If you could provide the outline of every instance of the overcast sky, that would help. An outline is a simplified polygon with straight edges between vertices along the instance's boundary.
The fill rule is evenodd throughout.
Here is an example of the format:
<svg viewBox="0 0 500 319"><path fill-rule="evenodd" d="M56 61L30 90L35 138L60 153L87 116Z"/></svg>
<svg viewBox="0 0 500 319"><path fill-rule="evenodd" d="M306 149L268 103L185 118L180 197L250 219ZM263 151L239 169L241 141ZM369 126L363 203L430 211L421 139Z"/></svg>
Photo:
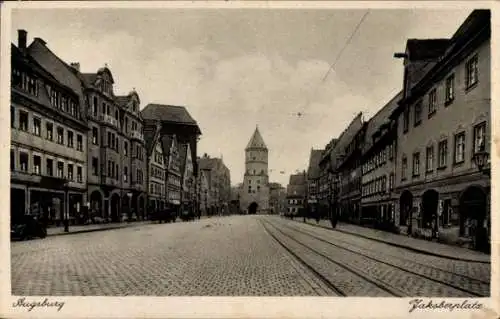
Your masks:
<svg viewBox="0 0 500 319"><path fill-rule="evenodd" d="M363 111L368 119L402 88L402 61L392 57L394 52L403 51L408 38L446 38L452 35L472 10L371 10L326 81L319 87L320 82L365 12L361 10L209 9L157 9L133 9L60 9L14 10L12 14L12 41L17 44L17 29L27 29L29 41L34 37L43 37L50 49L67 62L80 62L82 72L93 72L107 63L115 79L115 94L125 94L135 87L141 98L142 107L152 102L185 106L198 123L203 134L199 143L199 155L222 156L231 173L232 185L242 181L244 169L244 149L257 124L269 149L270 180L287 185L289 175L299 169L306 169L311 148L322 148L334 137L338 136L358 111Z"/></svg>

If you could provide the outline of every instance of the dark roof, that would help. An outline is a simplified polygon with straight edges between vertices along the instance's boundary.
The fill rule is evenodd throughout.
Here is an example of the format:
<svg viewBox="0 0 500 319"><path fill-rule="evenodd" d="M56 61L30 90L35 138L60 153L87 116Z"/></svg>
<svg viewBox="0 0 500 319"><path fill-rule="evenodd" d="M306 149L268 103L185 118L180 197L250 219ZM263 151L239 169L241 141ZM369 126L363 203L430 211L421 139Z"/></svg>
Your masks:
<svg viewBox="0 0 500 319"><path fill-rule="evenodd" d="M125 108L130 100L130 96L126 95L128 96L115 96L115 100L117 104Z"/></svg>
<svg viewBox="0 0 500 319"><path fill-rule="evenodd" d="M345 155L345 149L350 143L363 126L364 124L362 117L362 113L360 111L356 116L350 123L347 127L341 134L338 139L337 142L331 151L331 159L333 167L335 167L342 162L342 159Z"/></svg>
<svg viewBox="0 0 500 319"><path fill-rule="evenodd" d="M407 52L409 56L409 60L412 61L433 60L441 56L445 51L448 48L450 39L407 39Z"/></svg>
<svg viewBox="0 0 500 319"><path fill-rule="evenodd" d="M304 196L306 191L306 177L304 173L303 173L291 175L290 176L289 184L287 186L287 196Z"/></svg>
<svg viewBox="0 0 500 319"><path fill-rule="evenodd" d="M389 117L392 113L398 106L398 102L402 97L403 93L404 92L400 91L386 104L368 121L367 126L365 138L363 145L363 154L370 150L373 145L373 134L379 130L382 125L389 121Z"/></svg>
<svg viewBox="0 0 500 319"><path fill-rule="evenodd" d="M289 185L301 185L306 183L306 177L304 173L298 173L300 174L295 174L291 175L290 174Z"/></svg>
<svg viewBox="0 0 500 319"><path fill-rule="evenodd" d="M97 79L97 74L95 73L80 73L81 78L83 83L84 83L85 87L90 88L88 87L93 87Z"/></svg>
<svg viewBox="0 0 500 319"><path fill-rule="evenodd" d="M316 150L312 149L311 152L309 161L309 165L308 169L307 176L310 179L314 179L319 177L320 175L320 169L319 164L321 160L322 156L324 150L320 150L322 149Z"/></svg>
<svg viewBox="0 0 500 319"><path fill-rule="evenodd" d="M145 108L141 110L141 114L144 119L157 119L161 121L171 122L175 123L193 125L197 126L197 122L193 119L184 106L178 106L158 104L148 104Z"/></svg>
<svg viewBox="0 0 500 319"><path fill-rule="evenodd" d="M80 79L73 72L71 67L53 53L40 39L36 38L29 46L27 49L29 54L46 70L59 82L73 91L81 98L83 99L83 93Z"/></svg>
<svg viewBox="0 0 500 319"><path fill-rule="evenodd" d="M262 137L258 128L257 126L253 134L246 147L246 149L267 149L267 147Z"/></svg>
<svg viewBox="0 0 500 319"><path fill-rule="evenodd" d="M173 135L164 135L160 137L163 149L164 155L165 157L169 158L170 156L170 152L172 144L173 142L174 144L175 136Z"/></svg>
<svg viewBox="0 0 500 319"><path fill-rule="evenodd" d="M158 125L153 124L151 123L147 123L149 124L145 124L143 129L144 131L144 138L146 151L149 157L151 155L157 140L158 140L158 135L160 132Z"/></svg>

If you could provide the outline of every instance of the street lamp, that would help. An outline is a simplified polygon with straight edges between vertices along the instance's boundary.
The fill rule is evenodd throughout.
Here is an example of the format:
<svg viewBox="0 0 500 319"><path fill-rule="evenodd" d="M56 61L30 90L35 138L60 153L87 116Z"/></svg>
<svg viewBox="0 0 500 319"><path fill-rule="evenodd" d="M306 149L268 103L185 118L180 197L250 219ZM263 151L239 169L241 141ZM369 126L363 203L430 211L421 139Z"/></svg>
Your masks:
<svg viewBox="0 0 500 319"><path fill-rule="evenodd" d="M479 151L474 154L472 158L481 173L490 176L490 169L486 167L485 167L489 159L489 154L485 149L484 141L480 144Z"/></svg>

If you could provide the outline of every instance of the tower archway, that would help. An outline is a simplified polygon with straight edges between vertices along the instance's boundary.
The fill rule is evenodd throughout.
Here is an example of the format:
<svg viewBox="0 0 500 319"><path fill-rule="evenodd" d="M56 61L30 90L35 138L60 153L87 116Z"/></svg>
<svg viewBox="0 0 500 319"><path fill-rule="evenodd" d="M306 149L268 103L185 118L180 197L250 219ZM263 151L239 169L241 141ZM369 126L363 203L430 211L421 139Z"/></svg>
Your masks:
<svg viewBox="0 0 500 319"><path fill-rule="evenodd" d="M256 202L252 202L248 207L248 214L251 215L255 215L257 213L258 205Z"/></svg>

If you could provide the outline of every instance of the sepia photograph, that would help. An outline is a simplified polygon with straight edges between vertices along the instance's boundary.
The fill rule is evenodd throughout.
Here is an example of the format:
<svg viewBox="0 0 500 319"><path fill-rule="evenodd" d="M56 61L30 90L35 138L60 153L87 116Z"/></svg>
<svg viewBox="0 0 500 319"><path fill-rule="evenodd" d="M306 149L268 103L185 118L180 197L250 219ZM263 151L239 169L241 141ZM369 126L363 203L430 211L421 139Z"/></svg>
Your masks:
<svg viewBox="0 0 500 319"><path fill-rule="evenodd" d="M149 6L132 1L126 6L98 4L30 7L19 4L2 10L2 110L6 133L3 152L10 148L9 175L5 172L4 208L11 210L2 217L2 233L10 226L10 239L3 263L9 264L11 309L33 315L43 310L48 315L61 311L63 297L372 297L407 298L402 312L433 309L448 313L478 309L492 296L492 197L492 96L491 9L472 6L376 8L366 7L234 6ZM457 304L446 304L446 298L461 298ZM7 123L7 102L10 106L10 128Z"/></svg>

